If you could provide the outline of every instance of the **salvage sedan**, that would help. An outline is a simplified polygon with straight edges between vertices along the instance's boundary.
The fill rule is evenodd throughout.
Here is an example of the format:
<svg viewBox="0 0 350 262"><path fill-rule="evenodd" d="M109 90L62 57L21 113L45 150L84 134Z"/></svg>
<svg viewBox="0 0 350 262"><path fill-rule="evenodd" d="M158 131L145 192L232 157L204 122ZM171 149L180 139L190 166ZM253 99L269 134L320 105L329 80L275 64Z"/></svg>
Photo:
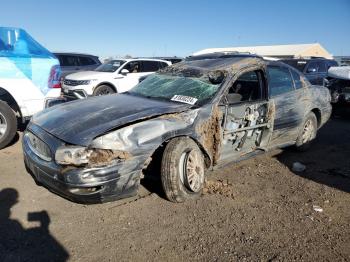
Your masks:
<svg viewBox="0 0 350 262"><path fill-rule="evenodd" d="M97 97L67 103L50 108L34 116L28 126L23 138L23 147L25 163L35 180L61 196L77 202L92 203L109 201L136 195L144 169L149 165L155 152L162 152L161 165L161 182L167 198L174 202L180 202L200 196L208 170L255 155L273 148L294 145L304 151L316 136L317 130L328 120L331 113L330 96L329 92L325 87L311 85L302 74L284 63L267 61L257 56L239 54L233 55L215 54L204 56L193 57L148 77L127 93Z"/></svg>

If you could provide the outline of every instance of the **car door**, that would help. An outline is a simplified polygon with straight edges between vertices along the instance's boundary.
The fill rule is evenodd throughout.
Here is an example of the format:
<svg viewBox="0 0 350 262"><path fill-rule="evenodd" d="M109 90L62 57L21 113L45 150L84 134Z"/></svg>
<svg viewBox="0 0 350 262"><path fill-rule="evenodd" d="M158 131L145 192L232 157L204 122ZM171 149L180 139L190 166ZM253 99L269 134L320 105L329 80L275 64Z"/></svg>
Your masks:
<svg viewBox="0 0 350 262"><path fill-rule="evenodd" d="M117 88L118 92L124 92L129 90L137 84L138 84L141 72L140 73L141 67L141 62L137 60L138 61L130 61L128 62L119 69L117 71L115 74L114 79L114 83ZM121 73L124 69L128 71L127 73Z"/></svg>
<svg viewBox="0 0 350 262"><path fill-rule="evenodd" d="M120 72L124 69L128 70L130 72L122 75L121 79L118 80L118 90L123 90L120 92L124 92L129 90L135 86L140 82L140 78L148 74L146 73L148 72L143 72L142 65L143 67L141 59L136 61L131 61L125 64L120 70Z"/></svg>
<svg viewBox="0 0 350 262"><path fill-rule="evenodd" d="M273 111L273 103L268 100L266 79L263 70L250 70L242 72L234 82L230 84L227 92L220 103L220 108L223 112L224 118L222 125L223 135L222 144L220 154L219 164L236 160L258 149L263 149L268 147L269 141L272 133Z"/></svg>
<svg viewBox="0 0 350 262"><path fill-rule="evenodd" d="M296 77L296 83L298 80L298 89L295 88L294 81L292 77L291 70L293 70L293 73L297 73L296 71L285 66L269 65L268 68L269 96L273 101L275 106L275 115L273 127L273 132L271 140L270 147L280 146L286 144L293 143L298 135L300 126L302 124L304 117L304 110L305 100L307 97L304 93L304 89L299 87L301 79Z"/></svg>

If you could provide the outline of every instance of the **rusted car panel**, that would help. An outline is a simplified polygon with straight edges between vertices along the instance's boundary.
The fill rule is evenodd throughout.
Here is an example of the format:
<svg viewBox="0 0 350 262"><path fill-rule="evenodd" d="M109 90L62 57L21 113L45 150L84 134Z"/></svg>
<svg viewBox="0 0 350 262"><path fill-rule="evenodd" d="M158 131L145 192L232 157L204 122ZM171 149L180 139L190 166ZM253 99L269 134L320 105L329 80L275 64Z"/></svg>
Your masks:
<svg viewBox="0 0 350 262"><path fill-rule="evenodd" d="M328 120L331 111L329 92L321 87L313 87L305 80L303 88L284 95L270 97L268 67L272 63L255 56L235 56L230 58L220 59L201 59L182 62L165 69L158 74L165 77L179 77L181 81L190 77L201 80L204 100L184 98L183 102L167 99L160 99L132 93L105 96L67 103L48 109L33 117L23 138L23 147L25 163L35 178L51 190L73 201L91 203L110 201L136 194L143 170L149 163L150 158L157 149L175 137L188 137L194 140L202 151L207 168L218 166L227 162L238 160L257 150L265 151L271 148L295 143L306 115L314 111L318 119L318 128ZM258 93L252 94L248 101L232 101L240 97L230 88L240 88L239 81L243 83L251 81L259 85ZM206 97L209 88L215 89L210 96ZM248 74L252 79L239 79ZM273 66L287 66L276 62ZM47 160L43 159L40 155L47 154ZM147 85L147 79L138 85ZM165 80L160 77L156 83ZM29 137L34 135L36 142ZM67 152L78 156L70 156Z"/></svg>

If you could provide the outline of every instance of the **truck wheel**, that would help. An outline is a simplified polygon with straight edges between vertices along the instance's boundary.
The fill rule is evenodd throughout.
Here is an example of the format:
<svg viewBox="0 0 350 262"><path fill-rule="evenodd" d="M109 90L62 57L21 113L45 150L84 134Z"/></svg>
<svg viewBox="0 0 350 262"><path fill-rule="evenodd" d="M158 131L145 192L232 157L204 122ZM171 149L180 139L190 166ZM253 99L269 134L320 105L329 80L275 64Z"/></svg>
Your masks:
<svg viewBox="0 0 350 262"><path fill-rule="evenodd" d="M114 89L110 86L106 85L101 85L99 86L94 90L93 95L96 96L107 95L115 93Z"/></svg>
<svg viewBox="0 0 350 262"><path fill-rule="evenodd" d="M17 120L15 115L11 108L10 108L6 102L0 101L0 149L4 148L6 146L11 142L15 135L17 130Z"/></svg>
<svg viewBox="0 0 350 262"><path fill-rule="evenodd" d="M317 119L314 113L310 112L306 117L306 118L303 125L296 142L296 148L300 151L305 151L310 148L310 144L312 140L316 138L317 132Z"/></svg>
<svg viewBox="0 0 350 262"><path fill-rule="evenodd" d="M204 173L205 167L203 154L194 141L188 138L173 138L167 145L163 154L161 166L161 177L162 185L168 200L179 203L191 199L196 199L201 195L204 183Z"/></svg>

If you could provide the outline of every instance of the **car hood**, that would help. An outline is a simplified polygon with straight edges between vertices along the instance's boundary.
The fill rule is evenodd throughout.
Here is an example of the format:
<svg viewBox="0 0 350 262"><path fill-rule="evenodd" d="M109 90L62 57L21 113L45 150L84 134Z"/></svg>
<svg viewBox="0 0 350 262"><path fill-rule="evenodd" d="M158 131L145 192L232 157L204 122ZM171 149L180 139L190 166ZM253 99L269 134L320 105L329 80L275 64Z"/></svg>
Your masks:
<svg viewBox="0 0 350 262"><path fill-rule="evenodd" d="M87 146L91 143L93 139L108 132L109 131L128 124L145 119L155 117L160 115L185 111L191 107L191 105L150 99L126 94L117 94L113 95L109 95L89 98L66 103L49 108L33 116L31 122L40 127L54 136L70 144Z"/></svg>
<svg viewBox="0 0 350 262"><path fill-rule="evenodd" d="M87 71L81 71L83 72L79 72L67 75L66 78L66 79L73 80L87 80L98 79L103 78L110 77L114 74L113 73L107 72Z"/></svg>

